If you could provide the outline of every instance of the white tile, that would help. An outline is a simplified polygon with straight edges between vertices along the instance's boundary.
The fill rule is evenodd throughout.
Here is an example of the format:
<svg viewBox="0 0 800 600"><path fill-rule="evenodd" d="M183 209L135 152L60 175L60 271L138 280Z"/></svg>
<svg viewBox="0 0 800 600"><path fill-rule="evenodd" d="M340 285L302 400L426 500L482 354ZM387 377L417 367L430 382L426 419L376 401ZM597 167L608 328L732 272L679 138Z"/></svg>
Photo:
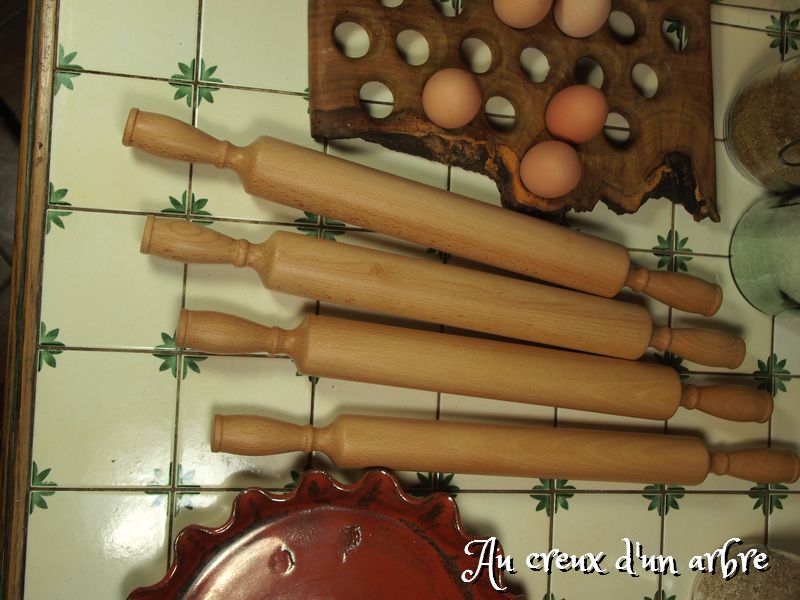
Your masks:
<svg viewBox="0 0 800 600"><path fill-rule="evenodd" d="M130 109L136 107L146 111L160 113L188 122L190 118L190 112L184 101L173 101L174 90L167 82L97 75L85 73L73 80L74 90L63 88L54 97L50 171L50 180L57 189L69 189L65 200L75 206L110 209L158 212L170 206L169 197L179 197L187 189L189 168L186 163L161 158L122 145L122 134Z"/></svg>
<svg viewBox="0 0 800 600"><path fill-rule="evenodd" d="M457 496L457 503L465 531L474 539L486 539L494 536L501 544L504 556L512 556L516 573L503 576L511 594L524 594L526 598L537 599L545 595L547 588L547 577L543 573L530 570L525 565L525 558L532 552L548 552L550 519L545 513L534 511L535 502L525 494L462 493Z"/></svg>
<svg viewBox="0 0 800 600"><path fill-rule="evenodd" d="M58 40L66 52L79 51L72 63L91 70L160 77L169 77L178 72L177 62L189 63L196 54L198 0L183 0L165 3L158 0L142 0L132 3L121 0L65 0L60 3Z"/></svg>
<svg viewBox="0 0 800 600"><path fill-rule="evenodd" d="M674 595L679 599L689 598L695 576L688 566L692 556L713 552L731 538L739 538L744 543L764 543L765 518L761 511L752 509L753 501L744 494L691 494L682 499L680 510L670 513L664 532L663 551L664 555L672 555L678 562L681 576L665 575L662 580L662 586L667 596Z"/></svg>
<svg viewBox="0 0 800 600"><path fill-rule="evenodd" d="M25 564L25 597L31 600L42 598L124 598L137 587L154 584L164 576L167 566L167 495L159 495L106 492L77 492L61 491L48 498L48 510L35 509L28 522L27 554Z"/></svg>
<svg viewBox="0 0 800 600"><path fill-rule="evenodd" d="M567 554L582 555L588 552L596 554L602 551L606 555L601 565L608 575L584 574L577 571L561 572L556 570L552 577L551 588L558 598L584 598L594 596L600 598L641 599L658 589L658 575L643 570L641 563L632 565L639 577L634 577L615 568L617 560L626 553L624 538L641 543L644 554L659 555L661 519L647 511L647 501L638 495L620 494L576 494L569 502L569 508L559 510L554 517L553 546Z"/></svg>
<svg viewBox="0 0 800 600"><path fill-rule="evenodd" d="M181 301L183 264L141 255L139 249L145 218L136 216L76 211L63 219L64 230L53 226L45 241L44 274L41 317L49 329L60 328L60 340L70 346L99 347L154 347L162 343L160 332L172 333L175 329Z"/></svg>
<svg viewBox="0 0 800 600"><path fill-rule="evenodd" d="M221 65L216 75L228 83L246 86L285 91L302 92L308 87L308 51L307 34L308 26L307 3L281 0L241 0L233 4L222 0L206 0L203 5L203 30L201 52L207 63Z"/></svg>

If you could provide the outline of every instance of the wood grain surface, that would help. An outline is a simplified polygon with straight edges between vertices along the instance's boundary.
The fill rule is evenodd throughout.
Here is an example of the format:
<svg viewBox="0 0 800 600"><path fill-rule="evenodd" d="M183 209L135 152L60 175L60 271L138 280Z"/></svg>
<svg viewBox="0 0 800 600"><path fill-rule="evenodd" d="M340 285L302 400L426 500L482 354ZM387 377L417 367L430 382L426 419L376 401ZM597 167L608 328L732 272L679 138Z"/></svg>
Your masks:
<svg viewBox="0 0 800 600"><path fill-rule="evenodd" d="M676 0L656 2L644 0L614 0L612 9L627 12L636 27L635 40L620 43L607 26L586 39L573 39L559 32L551 12L541 23L528 30L514 30L496 19L491 0L465 1L463 12L455 18L444 18L431 0L405 0L399 7L389 8L374 0L311 0L309 7L310 96L312 133L317 139L361 138L398 150L488 175L497 183L505 207L540 213L562 213L569 209L589 210L601 199L618 213L635 212L646 199L666 197L682 204L697 219L719 220L715 200L715 172L711 86L710 6L706 0ZM630 139L620 146L600 135L577 148L586 173L582 181L570 195L548 200L534 196L523 187L518 172L520 159L531 146L550 137L544 126L545 105L555 92L576 82L576 63L584 57L598 62L604 73L603 87L612 111L624 116L630 127ZM485 101L497 95L510 101L517 118L509 132L496 129L483 112L462 129L444 130L427 120L421 107L421 93L425 82L434 72L447 67L467 68L459 50L463 39L473 37L484 41L493 53L489 71L476 75ZM349 58L337 49L333 33L338 24L352 21L364 27L370 38L370 49L362 58ZM370 117L358 99L361 85L374 81L385 84L393 94L393 111L387 118ZM408 29L420 32L427 40L431 53L424 65L409 66L395 47L397 34ZM520 66L520 53L529 46L545 53L551 69L543 83L533 83ZM632 68L640 63L650 66L658 75L658 90L652 99L641 95L632 81ZM674 49L661 33L665 18L677 20L687 28L688 42L682 52Z"/></svg>

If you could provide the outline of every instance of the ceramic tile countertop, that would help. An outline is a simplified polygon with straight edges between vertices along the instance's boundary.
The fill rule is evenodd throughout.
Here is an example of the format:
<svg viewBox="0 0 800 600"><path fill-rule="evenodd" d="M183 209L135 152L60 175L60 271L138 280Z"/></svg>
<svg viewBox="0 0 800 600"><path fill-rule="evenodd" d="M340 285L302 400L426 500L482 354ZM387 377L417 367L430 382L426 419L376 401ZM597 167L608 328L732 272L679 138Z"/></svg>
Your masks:
<svg viewBox="0 0 800 600"><path fill-rule="evenodd" d="M725 151L721 116L736 90L753 72L798 54L798 14L783 12L780 3L742 0L712 4L713 70L719 223L697 222L666 199L649 201L634 215L617 216L601 204L592 212L567 216L571 227L625 244L638 264L696 274L722 285L726 301L711 323L744 336L749 350L743 365L734 372L718 372L671 357L657 357L678 369L687 382L741 383L773 390L775 414L766 424L734 424L683 409L667 424L305 376L285 357L192 355L176 348L175 333L179 308L217 310L284 327L294 327L305 314L342 314L336 307L264 290L255 273L213 265L182 265L139 254L138 248L146 214L194 219L225 233L257 242L280 230L389 250L427 260L465 264L463 260L249 196L231 172L158 159L122 146L119 139L130 107L168 114L235 143L247 143L262 133L499 205L495 185L484 177L355 140L319 144L309 137L307 3L301 0L138 0L44 0L35 4L32 53L45 64L32 85L30 179L23 183L41 210L21 215L23 234L31 219L43 222L43 249L27 248L32 266L23 284L29 292L15 314L40 332L27 363L34 381L16 391L32 397L27 519L16 568L26 598L124 598L133 588L158 581L168 569L175 534L190 522L217 526L226 519L235 493L248 485L286 491L306 466L330 466L324 456L301 454L251 458L209 453L210 422L213 411L272 415L300 424L324 425L340 412L506 423L588 424L650 427L655 431L699 430L712 446L767 445L797 449L800 428L800 319L768 317L750 306L736 289L729 266L729 239L739 218L764 192L737 172ZM455 494L467 530L477 536L497 536L508 554L519 557L556 548L578 554L603 551L618 557L625 537L641 542L648 554L673 555L681 564L734 536L800 553L800 484L764 486L712 475L701 486L623 485L576 481L473 476L447 473L399 473L400 482L419 495L439 490ZM551 576L522 567L508 579L513 589L533 600L689 600L694 575L586 576L560 572ZM650 302L656 324L678 326L698 322L694 317ZM330 468L336 477L353 482L361 473ZM6 589L15 591L13 569L6 569Z"/></svg>

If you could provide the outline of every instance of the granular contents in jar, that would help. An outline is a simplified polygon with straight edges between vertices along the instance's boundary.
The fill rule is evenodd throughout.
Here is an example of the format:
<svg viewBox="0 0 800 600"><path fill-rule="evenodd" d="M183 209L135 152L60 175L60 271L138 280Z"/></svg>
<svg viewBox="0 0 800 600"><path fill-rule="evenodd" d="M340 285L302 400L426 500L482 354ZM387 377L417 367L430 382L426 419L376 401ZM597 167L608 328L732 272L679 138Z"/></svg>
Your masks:
<svg viewBox="0 0 800 600"><path fill-rule="evenodd" d="M800 111L796 110L797 99L800 95L800 65L796 60L784 63L778 67L758 75L745 85L728 111L726 125L728 150L741 168L769 189L784 191L800 186L800 166L788 166L780 160L781 151L800 138ZM785 150L783 156L786 161L800 163L800 144Z"/></svg>
<svg viewBox="0 0 800 600"><path fill-rule="evenodd" d="M713 575L705 573L698 576L692 600L797 600L800 596L800 558L786 553L759 547L760 550L768 554L770 568L762 572L752 569L746 574L739 573L726 582L718 572Z"/></svg>

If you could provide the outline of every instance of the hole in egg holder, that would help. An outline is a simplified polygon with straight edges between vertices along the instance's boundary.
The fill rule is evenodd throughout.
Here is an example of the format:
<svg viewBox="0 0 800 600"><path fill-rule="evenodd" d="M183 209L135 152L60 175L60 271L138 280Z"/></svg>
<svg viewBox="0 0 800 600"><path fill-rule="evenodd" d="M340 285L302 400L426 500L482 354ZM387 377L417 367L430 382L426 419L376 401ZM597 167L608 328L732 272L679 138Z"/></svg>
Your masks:
<svg viewBox="0 0 800 600"><path fill-rule="evenodd" d="M462 16L470 0L429 0L436 5L439 11L440 15L446 18L454 18ZM469 15L469 11L467 11L467 18Z"/></svg>
<svg viewBox="0 0 800 600"><path fill-rule="evenodd" d="M462 40L460 47L460 54L462 61L469 71L478 75L483 74L489 71L493 64L493 54L489 45L482 39L478 37L471 36Z"/></svg>
<svg viewBox="0 0 800 600"><path fill-rule="evenodd" d="M549 75L551 68L549 59L546 53L538 48L531 45L523 49L519 56L520 67L529 80L534 83L544 83Z"/></svg>
<svg viewBox="0 0 800 600"><path fill-rule="evenodd" d="M393 8L399 8L404 2L404 0L380 0L381 5L385 6L384 7L392 9Z"/></svg>
<svg viewBox="0 0 800 600"><path fill-rule="evenodd" d="M687 10L682 3L672 3L664 8L660 16L661 30L661 36L663 41L670 50L678 54L683 54L699 52L707 49L710 44L710 40L704 40L697 33L704 31L704 23L691 11ZM673 23L678 26L673 31L667 31Z"/></svg>
<svg viewBox="0 0 800 600"><path fill-rule="evenodd" d="M368 32L361 24L353 20L348 19L340 21L334 28L333 33L333 37L336 48L347 58L356 59L362 58L368 54L372 41Z"/></svg>
<svg viewBox="0 0 800 600"><path fill-rule="evenodd" d="M645 61L638 61L631 70L631 82L639 94L648 100L654 98L659 92L661 85L660 78L658 72Z"/></svg>
<svg viewBox="0 0 800 600"><path fill-rule="evenodd" d="M622 111L625 109L611 108L608 115L603 131L603 137L611 148L618 150L628 149L634 145L638 136L636 134L637 128L634 127L631 121L633 117L625 111L629 116L625 116Z"/></svg>
<svg viewBox="0 0 800 600"><path fill-rule="evenodd" d="M613 36L619 43L626 45L633 44L642 35L646 35L644 28L644 22L641 21L637 24L633 16L626 11L617 9L612 11L608 18L607 25Z"/></svg>
<svg viewBox="0 0 800 600"><path fill-rule="evenodd" d="M420 66L426 63L430 57L430 44L424 34L414 29L405 29L395 36L395 41L398 52L405 62L412 67Z"/></svg>
<svg viewBox="0 0 800 600"><path fill-rule="evenodd" d="M517 108L511 100L501 95L492 95L486 101L483 107L484 115L490 127L498 132L503 133L511 132L515 128L516 122Z"/></svg>

